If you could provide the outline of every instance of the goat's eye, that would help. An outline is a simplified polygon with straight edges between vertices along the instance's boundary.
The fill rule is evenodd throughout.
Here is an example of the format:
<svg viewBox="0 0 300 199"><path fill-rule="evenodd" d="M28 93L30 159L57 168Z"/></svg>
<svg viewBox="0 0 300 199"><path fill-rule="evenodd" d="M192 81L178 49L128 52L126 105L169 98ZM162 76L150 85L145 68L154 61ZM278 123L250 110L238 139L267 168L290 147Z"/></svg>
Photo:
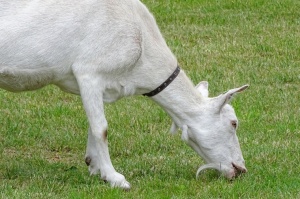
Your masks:
<svg viewBox="0 0 300 199"><path fill-rule="evenodd" d="M232 119L231 124L236 130L237 126L237 121L233 120Z"/></svg>

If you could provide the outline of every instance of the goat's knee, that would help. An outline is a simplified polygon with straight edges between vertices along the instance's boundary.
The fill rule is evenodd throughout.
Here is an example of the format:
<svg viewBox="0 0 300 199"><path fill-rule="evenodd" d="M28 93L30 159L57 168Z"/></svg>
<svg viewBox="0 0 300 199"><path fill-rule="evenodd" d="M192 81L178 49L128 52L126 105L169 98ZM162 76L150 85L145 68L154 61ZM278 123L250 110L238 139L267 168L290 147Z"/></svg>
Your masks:
<svg viewBox="0 0 300 199"><path fill-rule="evenodd" d="M105 164L111 165L109 155L108 147L107 134L107 130L93 132L91 128L89 129L87 147L86 151L85 160L86 165L89 166L89 170L91 175L98 174L101 169L105 168Z"/></svg>
<svg viewBox="0 0 300 199"><path fill-rule="evenodd" d="M107 143L108 140L107 139L108 134L106 129L102 131L90 132L92 134L88 136L91 136L91 139L94 139L94 142L98 142L98 144L105 143Z"/></svg>

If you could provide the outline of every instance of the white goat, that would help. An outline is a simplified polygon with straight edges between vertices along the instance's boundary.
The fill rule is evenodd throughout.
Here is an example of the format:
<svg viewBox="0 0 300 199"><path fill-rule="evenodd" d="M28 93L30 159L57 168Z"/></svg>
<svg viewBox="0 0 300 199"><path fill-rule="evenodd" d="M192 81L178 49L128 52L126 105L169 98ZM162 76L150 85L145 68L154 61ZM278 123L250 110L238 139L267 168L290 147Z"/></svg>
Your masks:
<svg viewBox="0 0 300 199"><path fill-rule="evenodd" d="M90 126L88 136L86 159L91 174L101 173L101 178L107 181L114 187L129 189L130 185L122 174L116 172L110 160L107 137L107 123L104 113L103 103L114 101L124 96L137 95L147 93L170 115L174 122L173 129L179 128L183 130L182 138L206 161L207 165L200 167L199 171L208 168L214 168L219 170L229 178L233 178L237 172L246 172L244 161L236 134L237 120L233 109L228 103L232 95L247 88L247 84L242 87L230 90L226 93L214 98L208 98L207 82L201 82L196 89L182 70L178 69L173 73L177 66L177 60L168 47L159 30L153 17L142 3L138 0L84 0L80 1L66 0L62 1L56 0L0 0L0 87L13 92L25 91L38 89L49 84L55 84L65 91L76 94L81 96Z"/></svg>

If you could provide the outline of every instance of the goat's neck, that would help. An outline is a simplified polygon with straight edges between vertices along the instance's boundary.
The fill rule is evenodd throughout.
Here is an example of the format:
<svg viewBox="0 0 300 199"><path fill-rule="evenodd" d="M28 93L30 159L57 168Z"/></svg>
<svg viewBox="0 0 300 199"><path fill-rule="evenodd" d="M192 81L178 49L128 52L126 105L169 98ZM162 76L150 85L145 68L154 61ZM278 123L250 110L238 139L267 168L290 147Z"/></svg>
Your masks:
<svg viewBox="0 0 300 199"><path fill-rule="evenodd" d="M182 127L183 125L190 122L190 118L194 116L199 110L199 105L202 99L200 93L195 89L193 84L183 71L181 71L174 81L166 88L156 96L152 97L154 101L156 101L159 105L163 107L166 112L170 115L178 127Z"/></svg>

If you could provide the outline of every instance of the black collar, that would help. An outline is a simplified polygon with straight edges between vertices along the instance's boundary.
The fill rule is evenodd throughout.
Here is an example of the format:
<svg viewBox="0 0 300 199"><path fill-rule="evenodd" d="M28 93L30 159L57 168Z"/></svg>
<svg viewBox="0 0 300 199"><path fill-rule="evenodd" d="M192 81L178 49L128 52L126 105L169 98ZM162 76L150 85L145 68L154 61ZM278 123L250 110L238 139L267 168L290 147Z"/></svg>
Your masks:
<svg viewBox="0 0 300 199"><path fill-rule="evenodd" d="M159 93L167 87L178 75L180 71L180 67L178 65L176 69L169 78L158 87L154 90L148 93L143 94L143 96L147 96L150 97L154 96Z"/></svg>

